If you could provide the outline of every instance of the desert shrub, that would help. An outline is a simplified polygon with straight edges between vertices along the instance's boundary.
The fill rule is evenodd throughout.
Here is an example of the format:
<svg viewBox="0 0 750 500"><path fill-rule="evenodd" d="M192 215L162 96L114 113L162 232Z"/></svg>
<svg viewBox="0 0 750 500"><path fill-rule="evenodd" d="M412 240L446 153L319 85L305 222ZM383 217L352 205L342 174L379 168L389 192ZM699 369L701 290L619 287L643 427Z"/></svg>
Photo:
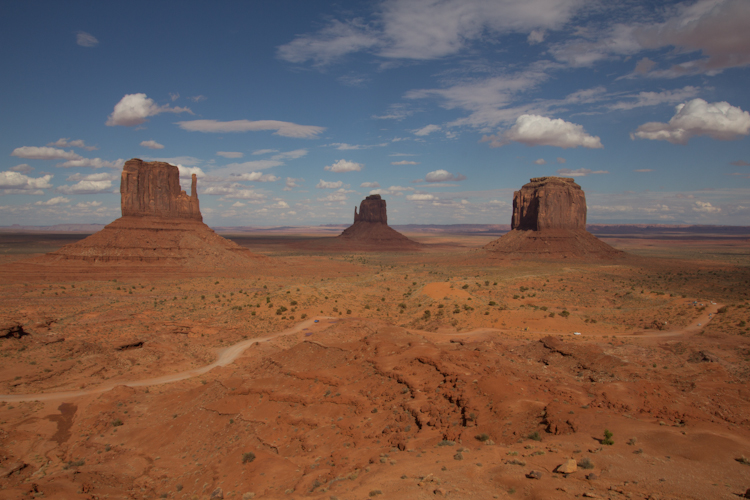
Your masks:
<svg viewBox="0 0 750 500"><path fill-rule="evenodd" d="M382 495L382 491L380 490L373 490L369 492L369 496L372 497L374 497L378 495Z"/></svg>
<svg viewBox="0 0 750 500"><path fill-rule="evenodd" d="M548 310L547 306L542 306L539 308L543 311L547 311Z"/></svg>
<svg viewBox="0 0 750 500"><path fill-rule="evenodd" d="M440 309L444 308L444 304L439 304L438 307Z"/></svg>
<svg viewBox="0 0 750 500"><path fill-rule="evenodd" d="M346 313L350 315L352 312L350 309L347 309Z"/></svg>
<svg viewBox="0 0 750 500"><path fill-rule="evenodd" d="M584 457L580 462L578 462L577 466L583 469L592 469L594 468L594 464L592 463L588 457Z"/></svg>
<svg viewBox="0 0 750 500"><path fill-rule="evenodd" d="M246 452L242 454L242 462L243 464L248 463L250 463L255 460L256 456L253 452Z"/></svg>
<svg viewBox="0 0 750 500"><path fill-rule="evenodd" d="M612 432L605 428L604 433L604 439L602 440L602 444L609 445L613 445L614 441L612 440L613 434Z"/></svg>
<svg viewBox="0 0 750 500"><path fill-rule="evenodd" d="M122 426L123 424L122 420L118 418L113 421L112 424L115 427Z"/></svg>
<svg viewBox="0 0 750 500"><path fill-rule="evenodd" d="M276 311L276 315L280 315L286 311L287 311L287 308L284 306L280 306Z"/></svg>
<svg viewBox="0 0 750 500"><path fill-rule="evenodd" d="M292 300L290 303L291 306L295 306L299 303L295 300Z"/></svg>
<svg viewBox="0 0 750 500"><path fill-rule="evenodd" d="M537 441L541 441L543 439L542 438L538 431L534 431L534 432L528 435L527 438L531 440Z"/></svg>
<svg viewBox="0 0 750 500"><path fill-rule="evenodd" d="M522 286L518 289L522 292L524 292L528 290L530 288L523 286Z"/></svg>
<svg viewBox="0 0 750 500"><path fill-rule="evenodd" d="M478 441L484 442L488 441L490 438L489 434L483 433L476 436L475 435L475 439L480 440Z"/></svg>
<svg viewBox="0 0 750 500"><path fill-rule="evenodd" d="M424 317L425 319L429 319L431 316L431 311L429 310L425 310L424 313Z"/></svg>
<svg viewBox="0 0 750 500"><path fill-rule="evenodd" d="M513 299L519 299L519 295L515 294L513 295Z"/></svg>
<svg viewBox="0 0 750 500"><path fill-rule="evenodd" d="M566 318L570 316L570 312L566 310L564 310L558 314L563 317Z"/></svg>
<svg viewBox="0 0 750 500"><path fill-rule="evenodd" d="M404 303L400 303L399 302L398 307L402 309L406 309L407 305Z"/></svg>
<svg viewBox="0 0 750 500"><path fill-rule="evenodd" d="M497 305L495 301L489 301L488 304L489 306L493 306Z"/></svg>
<svg viewBox="0 0 750 500"><path fill-rule="evenodd" d="M442 440L436 445L439 446L454 446L455 444L455 442L450 440Z"/></svg>
<svg viewBox="0 0 750 500"><path fill-rule="evenodd" d="M724 313L728 312L727 311L727 306L723 306L717 310L717 314Z"/></svg>

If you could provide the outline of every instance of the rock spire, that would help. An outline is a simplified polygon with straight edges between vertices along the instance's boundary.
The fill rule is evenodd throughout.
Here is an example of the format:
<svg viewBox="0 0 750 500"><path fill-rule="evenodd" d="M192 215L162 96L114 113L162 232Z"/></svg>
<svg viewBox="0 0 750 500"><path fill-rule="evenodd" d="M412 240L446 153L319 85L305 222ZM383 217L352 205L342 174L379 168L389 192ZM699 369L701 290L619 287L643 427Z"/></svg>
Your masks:
<svg viewBox="0 0 750 500"><path fill-rule="evenodd" d="M357 212L357 208L354 209L354 223L361 222L369 222L387 224L386 201L382 199L379 194L374 194L366 197L360 204L359 215Z"/></svg>
<svg viewBox="0 0 750 500"><path fill-rule="evenodd" d="M514 192L511 228L519 230L572 229L585 229L587 210L584 191L572 178L552 177L533 178L518 191Z"/></svg>
<svg viewBox="0 0 750 500"><path fill-rule="evenodd" d="M192 183L190 197L182 190L179 181L179 170L176 166L163 162L147 162L134 158L126 162L122 171L120 191L121 195L121 208L123 216L154 216L166 218L192 219L202 221L197 194L197 182L196 175L192 174Z"/></svg>

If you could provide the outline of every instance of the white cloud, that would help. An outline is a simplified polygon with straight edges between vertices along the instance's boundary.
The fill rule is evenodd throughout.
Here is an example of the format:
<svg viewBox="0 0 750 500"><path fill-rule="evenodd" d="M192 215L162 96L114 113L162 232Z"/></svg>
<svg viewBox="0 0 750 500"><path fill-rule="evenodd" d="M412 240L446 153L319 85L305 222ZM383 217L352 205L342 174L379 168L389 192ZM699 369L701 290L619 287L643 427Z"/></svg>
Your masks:
<svg viewBox="0 0 750 500"><path fill-rule="evenodd" d="M88 150L89 151L97 150L98 148L95 146L87 146L83 140L72 140L72 141L67 138L60 138L55 142L46 144L49 146L62 148L65 147L76 147Z"/></svg>
<svg viewBox="0 0 750 500"><path fill-rule="evenodd" d="M204 132L209 133L221 133L275 130L274 134L287 137L314 139L325 130L325 127L316 126L300 125L294 123L274 120L263 120L254 121L244 120L223 121L211 120L196 120L176 122L183 130Z"/></svg>
<svg viewBox="0 0 750 500"><path fill-rule="evenodd" d="M430 201L438 199L433 195L429 194L412 194L406 196L406 199L412 201Z"/></svg>
<svg viewBox="0 0 750 500"><path fill-rule="evenodd" d="M252 152L252 155L260 155L277 152L279 151L275 149L260 149L262 150L257 150Z"/></svg>
<svg viewBox="0 0 750 500"><path fill-rule="evenodd" d="M244 156L242 152L235 152L217 151L216 155L232 159L241 158ZM258 153L254 153L252 154L256 154Z"/></svg>
<svg viewBox="0 0 750 500"><path fill-rule="evenodd" d="M21 173L13 171L0 172L0 187L6 194L10 194L7 190L11 190L16 193L27 193L36 194L41 189L53 188L49 181L50 181L54 175L50 174L37 178L29 177Z"/></svg>
<svg viewBox="0 0 750 500"><path fill-rule="evenodd" d="M441 130L441 127L437 125L431 124L419 129L413 130L414 135L420 136L424 136L428 135L433 132L435 132Z"/></svg>
<svg viewBox="0 0 750 500"><path fill-rule="evenodd" d="M192 101L197 103L208 99L206 97L202 95L195 95L197 96L192 96L187 98Z"/></svg>
<svg viewBox="0 0 750 500"><path fill-rule="evenodd" d="M556 161L560 164L564 164L566 163L566 159L562 157L557 157Z"/></svg>
<svg viewBox="0 0 750 500"><path fill-rule="evenodd" d="M164 149L163 145L153 140L148 140L146 141L142 141L140 144L141 146L146 147L150 149Z"/></svg>
<svg viewBox="0 0 750 500"><path fill-rule="evenodd" d="M351 193L353 191L348 191L342 188L330 194L323 198L318 198L317 201L333 202L337 202L343 204L349 199L347 193Z"/></svg>
<svg viewBox="0 0 750 500"><path fill-rule="evenodd" d="M708 103L700 98L676 106L676 113L668 123L650 122L640 126L630 138L638 137L642 139L665 140L674 144L686 144L694 136L705 135L718 140L731 140L736 138L740 135L748 135L750 131L750 113L744 111L725 102Z"/></svg>
<svg viewBox="0 0 750 500"><path fill-rule="evenodd" d="M193 114L189 108L183 107L171 107L166 104L162 106L157 105L153 100L149 98L143 93L127 94L116 104L112 113L107 119L106 126L134 126L144 123L148 117L167 112L172 113L181 113L185 112Z"/></svg>
<svg viewBox="0 0 750 500"><path fill-rule="evenodd" d="M534 163L538 165L545 165L547 163L546 160L540 158L540 159L535 160Z"/></svg>
<svg viewBox="0 0 750 500"><path fill-rule="evenodd" d="M274 155L270 158L273 160L282 160L297 159L305 156L309 153L307 149L299 149L291 151L285 152Z"/></svg>
<svg viewBox="0 0 750 500"><path fill-rule="evenodd" d="M601 170L593 171L589 169L581 168L575 170L567 169L561 169L557 170L557 174L562 176L577 177L584 177L588 175L597 174L608 174L609 172L605 170Z"/></svg>
<svg viewBox="0 0 750 500"><path fill-rule="evenodd" d="M391 165L417 165L421 163L419 162L403 160L402 161L392 162L391 161Z"/></svg>
<svg viewBox="0 0 750 500"><path fill-rule="evenodd" d="M262 170L275 167L284 165L283 161L273 160L257 160L253 161L249 161L240 163L230 163L224 167L227 171L248 170L253 171L258 170Z"/></svg>
<svg viewBox="0 0 750 500"><path fill-rule="evenodd" d="M370 149L376 147L383 147L387 146L387 143L383 143L370 145L354 145L346 143L332 143L327 145L334 147L339 150L357 150Z"/></svg>
<svg viewBox="0 0 750 500"><path fill-rule="evenodd" d="M99 41L92 35L86 32L79 31L76 36L76 42L79 46L88 47L94 47L98 45Z"/></svg>
<svg viewBox="0 0 750 500"><path fill-rule="evenodd" d="M112 190L112 181L108 180L82 180L71 186L65 185L57 187L56 190L61 193L70 195L75 194L93 194L111 192Z"/></svg>
<svg viewBox="0 0 750 500"><path fill-rule="evenodd" d="M27 174L34 170L34 168L27 164L19 164L9 169L10 171L19 172L25 174Z"/></svg>
<svg viewBox="0 0 750 500"><path fill-rule="evenodd" d="M106 161L99 158L88 159L87 157L75 160L71 160L57 165L66 168L82 168L86 167L93 168L105 168L120 169L123 167L125 160L121 159L113 161Z"/></svg>
<svg viewBox="0 0 750 500"><path fill-rule="evenodd" d="M354 162L342 159L330 165L324 167L324 170L333 172L338 173L344 172L361 171L364 165Z"/></svg>
<svg viewBox="0 0 750 500"><path fill-rule="evenodd" d="M697 95L699 90L697 87L687 86L682 89L658 92L642 92L629 98L632 100L618 102L607 106L610 110L628 110L640 107L649 106L653 106L663 104L673 104L682 102Z"/></svg>
<svg viewBox="0 0 750 500"><path fill-rule="evenodd" d="M230 206L238 208L246 206L246 204L238 201L233 204Z"/></svg>
<svg viewBox="0 0 750 500"><path fill-rule="evenodd" d="M529 34L527 38L528 43L533 45L539 43L543 42L546 34L544 30L532 30Z"/></svg>
<svg viewBox="0 0 750 500"><path fill-rule="evenodd" d="M277 198L276 203L275 203L268 206L268 208L281 209L288 209L289 205L283 200Z"/></svg>
<svg viewBox="0 0 750 500"><path fill-rule="evenodd" d="M208 195L220 195L228 199L240 199L251 200L254 202L260 202L267 197L263 194L248 188L238 183L234 183L228 186L210 186L203 192Z"/></svg>
<svg viewBox="0 0 750 500"><path fill-rule="evenodd" d="M179 99L180 95L179 93L171 93L170 91L169 95L172 102L177 101L175 100Z"/></svg>
<svg viewBox="0 0 750 500"><path fill-rule="evenodd" d="M231 176L232 181L236 181L267 182L274 182L279 180L279 178L271 174L263 174L260 172L249 172L251 173L236 174Z"/></svg>
<svg viewBox="0 0 750 500"><path fill-rule="evenodd" d="M343 183L342 181L328 182L321 179L317 185L316 184L316 188L323 189L337 189L342 187Z"/></svg>
<svg viewBox="0 0 750 500"><path fill-rule="evenodd" d="M56 197L46 201L39 201L35 202L35 205L40 206L52 206L69 203L71 200L67 198L60 196L61 197Z"/></svg>
<svg viewBox="0 0 750 500"><path fill-rule="evenodd" d="M294 188L299 186L298 182L301 182L305 179L287 177L285 183L285 187L282 189L285 191L290 191Z"/></svg>
<svg viewBox="0 0 750 500"><path fill-rule="evenodd" d="M634 35L643 48L652 49L669 46L675 47L678 52L688 53L700 50L706 57L678 64L656 76L678 76L686 74L703 73L714 74L729 68L746 66L750 64L750 33L747 28L750 24L750 3L745 0L700 0L693 3L678 4L674 16L663 23L638 28Z"/></svg>
<svg viewBox="0 0 750 500"><path fill-rule="evenodd" d="M80 202L75 205L76 208L82 209L86 209L100 207L103 203L99 201L91 201L89 202Z"/></svg>
<svg viewBox="0 0 750 500"><path fill-rule="evenodd" d="M206 175L202 169L198 167L192 166L194 167L187 167L177 163L177 165L179 172L179 177L183 179L192 179L192 174L196 174L196 178L205 178Z"/></svg>
<svg viewBox="0 0 750 500"><path fill-rule="evenodd" d="M102 181L107 180L112 181L117 180L120 176L104 172L99 173L84 175L78 173L67 176L66 182L91 181Z"/></svg>
<svg viewBox="0 0 750 500"><path fill-rule="evenodd" d="M364 182L359 186L362 188L380 188L380 184L377 182Z"/></svg>
<svg viewBox="0 0 750 500"><path fill-rule="evenodd" d="M10 156L14 156L27 159L46 160L64 159L67 160L80 160L82 157L72 151L67 151L50 147L36 147L22 146L24 147L15 148Z"/></svg>
<svg viewBox="0 0 750 500"><path fill-rule="evenodd" d="M710 214L717 213L721 212L721 208L712 206L713 205L709 202L696 201L692 209L693 211L703 213Z"/></svg>
<svg viewBox="0 0 750 500"><path fill-rule="evenodd" d="M346 54L370 48L379 43L378 38L369 32L369 29L356 19L346 22L334 20L327 26L314 35L303 35L284 45L278 47L277 52L278 57L291 63L301 63L310 60L317 65L325 65L339 59Z"/></svg>
<svg viewBox="0 0 750 500"><path fill-rule="evenodd" d="M425 177L425 181L430 182L436 183L452 181L461 181L467 178L461 174L455 175L445 170L441 169L435 171L429 172Z"/></svg>
<svg viewBox="0 0 750 500"><path fill-rule="evenodd" d="M559 119L552 119L544 116L523 114L517 118L515 125L500 136L483 137L482 142L491 141L490 147L499 147L512 142L517 142L532 146L552 146L564 148L572 148L580 146L587 148L603 148L599 137L593 136L586 133L581 125L576 124Z"/></svg>

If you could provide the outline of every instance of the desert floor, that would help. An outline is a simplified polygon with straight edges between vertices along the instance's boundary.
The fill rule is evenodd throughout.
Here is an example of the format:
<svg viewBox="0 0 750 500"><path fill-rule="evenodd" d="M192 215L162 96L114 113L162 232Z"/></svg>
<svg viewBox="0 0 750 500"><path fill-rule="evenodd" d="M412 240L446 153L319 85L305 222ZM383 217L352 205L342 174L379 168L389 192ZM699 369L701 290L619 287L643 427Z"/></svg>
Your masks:
<svg viewBox="0 0 750 500"><path fill-rule="evenodd" d="M0 396L0 498L175 498L180 499L259 498L365 499L374 498L601 498L704 499L739 498L750 485L750 413L750 242L747 237L673 237L618 235L604 240L629 255L612 261L504 259L480 249L494 236L409 234L426 246L421 252L328 252L305 249L318 235L224 235L266 257L247 269L186 269L181 267L108 265L42 266L29 258L78 239L84 235L4 234L0 243L0 328ZM572 458L578 467L574 472L554 472Z"/></svg>

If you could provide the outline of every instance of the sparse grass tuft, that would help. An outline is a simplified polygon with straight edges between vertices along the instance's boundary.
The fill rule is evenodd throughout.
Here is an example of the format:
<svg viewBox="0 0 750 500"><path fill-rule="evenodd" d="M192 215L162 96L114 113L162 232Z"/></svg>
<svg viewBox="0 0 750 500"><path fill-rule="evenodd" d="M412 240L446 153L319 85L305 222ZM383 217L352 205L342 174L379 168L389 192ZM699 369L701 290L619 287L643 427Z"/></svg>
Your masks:
<svg viewBox="0 0 750 500"><path fill-rule="evenodd" d="M254 453L252 452L247 452L242 454L242 462L243 464L250 463L254 461L256 457Z"/></svg>

